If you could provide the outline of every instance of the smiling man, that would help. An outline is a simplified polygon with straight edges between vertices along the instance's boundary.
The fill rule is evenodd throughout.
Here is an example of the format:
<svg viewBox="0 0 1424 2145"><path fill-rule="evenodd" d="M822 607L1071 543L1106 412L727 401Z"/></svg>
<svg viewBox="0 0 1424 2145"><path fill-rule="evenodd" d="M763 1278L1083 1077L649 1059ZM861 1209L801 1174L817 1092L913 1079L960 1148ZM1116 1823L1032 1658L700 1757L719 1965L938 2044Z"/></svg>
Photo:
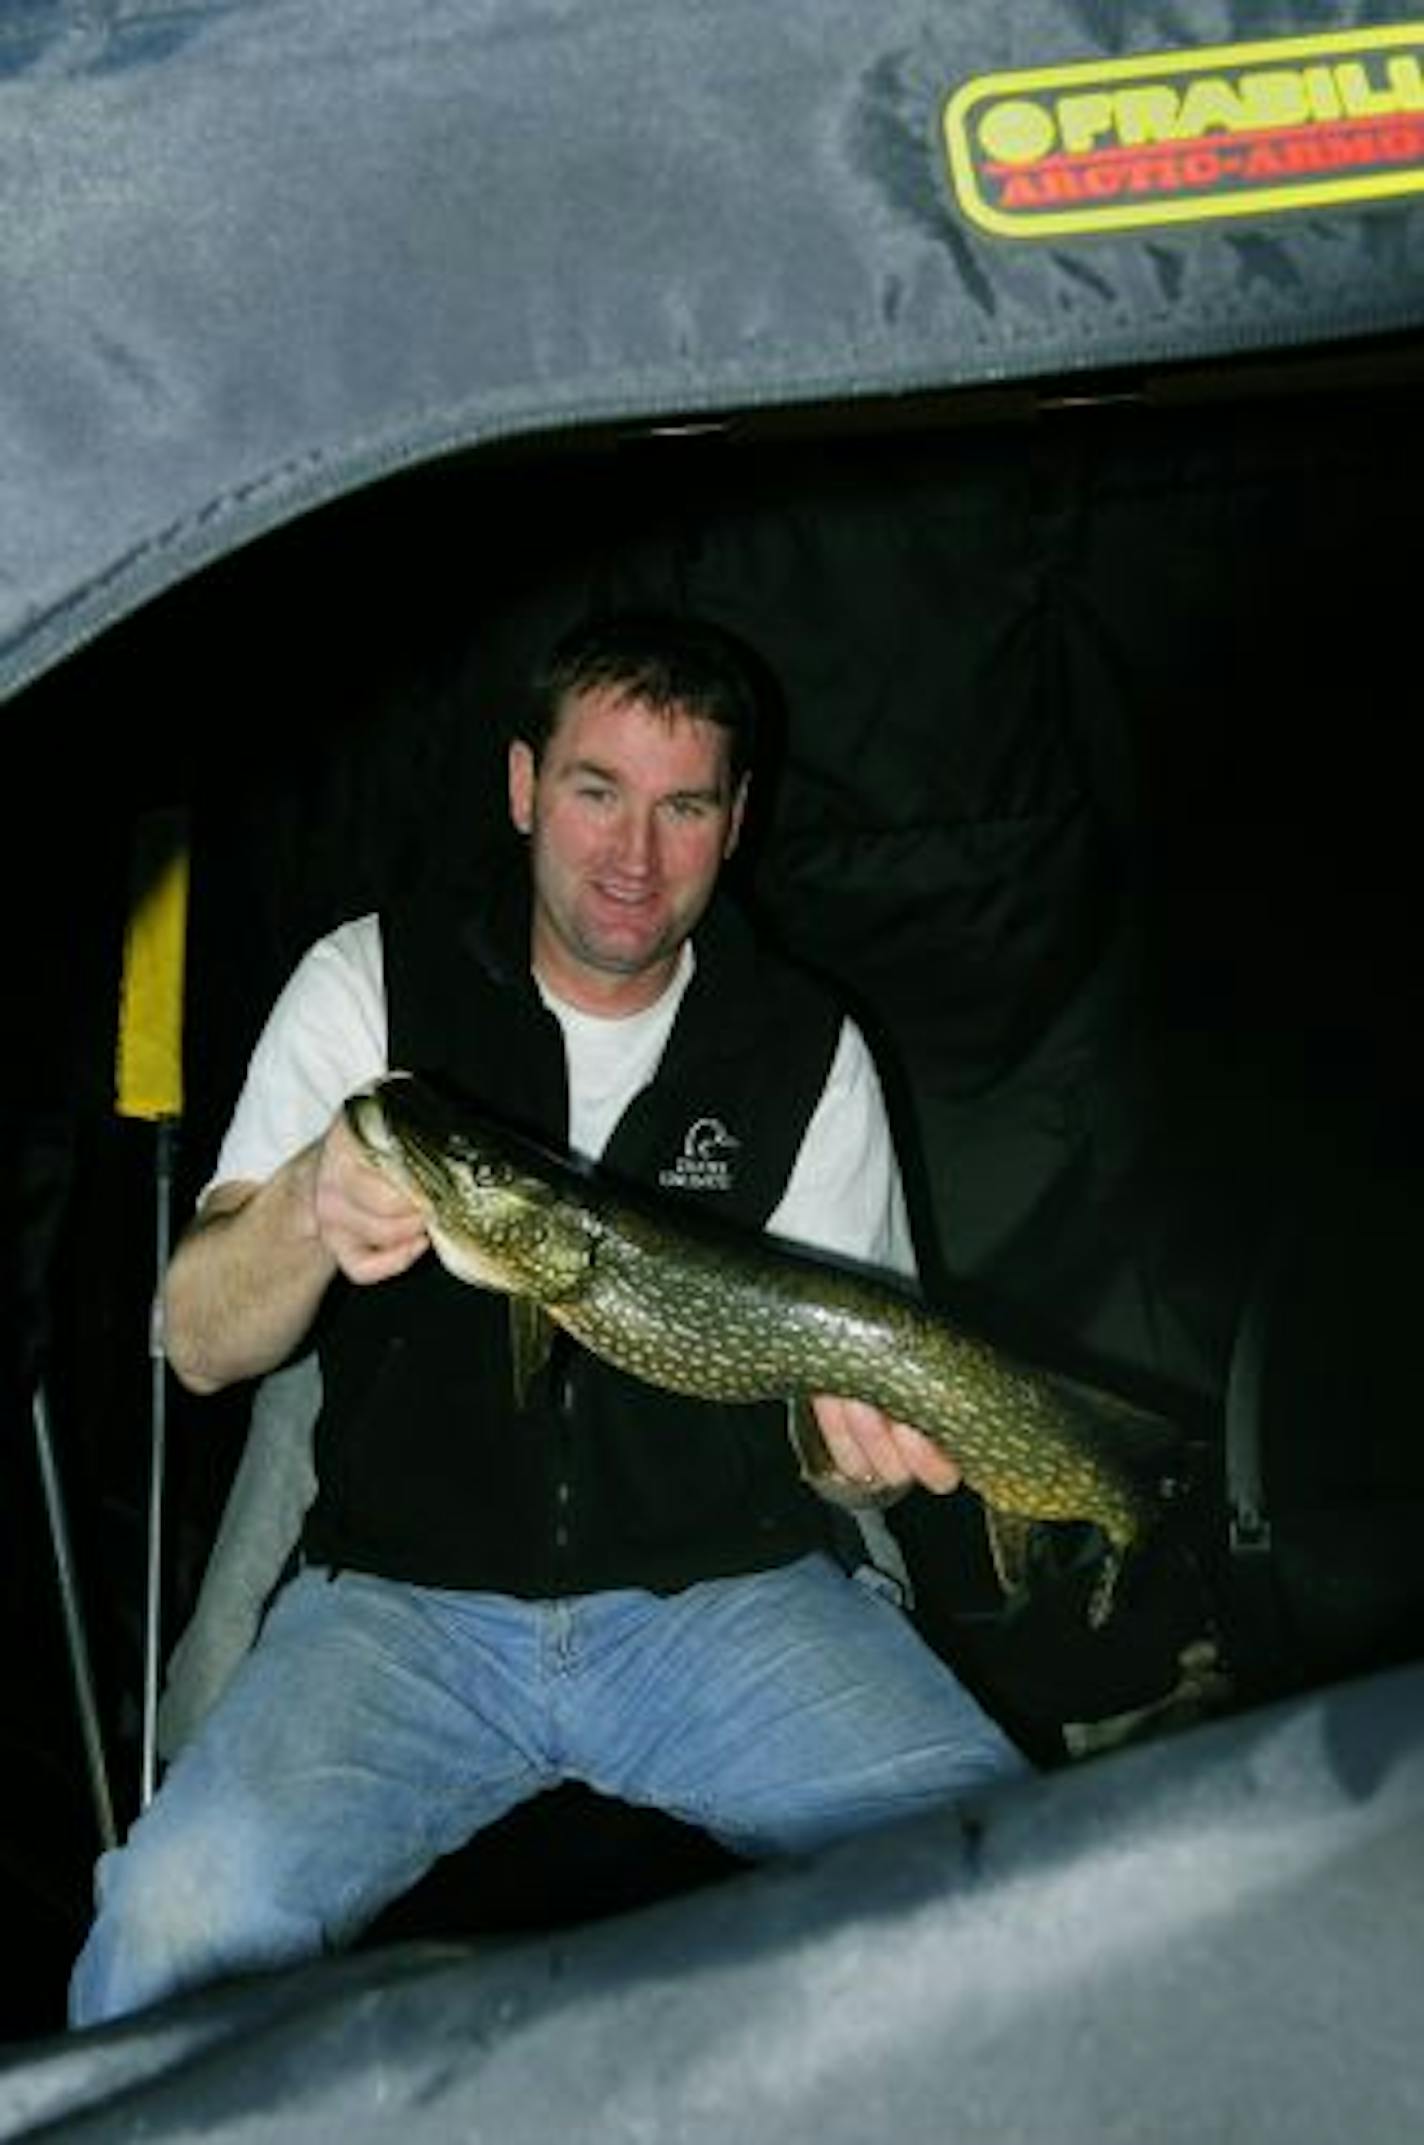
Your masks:
<svg viewBox="0 0 1424 2145"><path fill-rule="evenodd" d="M909 1264L901 1188L875 1070L859 1032L820 987L765 951L716 886L741 832L756 725L756 692L737 644L696 619L625 615L581 627L557 647L509 750L509 805L528 863L470 906L431 897L346 923L308 952L268 1019L208 1191L174 1258L166 1288L169 1359L191 1390L210 1393L317 1346L324 1392L300 1573L281 1590L256 1644L122 1848L100 1863L98 1918L73 1976L71 2017L85 2025L220 1977L301 1961L350 1940L435 1860L520 1801L566 1779L683 1817L749 1858L812 1848L1020 1773L1024 1761L897 1612L846 1574L831 1553L831 1511L799 1476L780 1407L724 1407L652 1390L563 1342L531 1392L515 1402L505 1300L456 1282L428 1252L421 1214L365 1161L341 1115L345 1096L394 1065L437 1074L485 1111L738 1224L890 1268ZM859 1498L954 1487L958 1472L937 1446L849 1394L815 1402L838 1489Z"/></svg>
<svg viewBox="0 0 1424 2145"><path fill-rule="evenodd" d="M548 988L584 1010L610 1017L640 1010L660 997L672 979L676 959L709 903L722 865L737 846L749 778L732 767L732 736L712 719L652 706L617 685L572 693L541 753L529 740L515 740L510 755L511 814L517 828L529 837L534 897L532 955L535 972Z"/></svg>

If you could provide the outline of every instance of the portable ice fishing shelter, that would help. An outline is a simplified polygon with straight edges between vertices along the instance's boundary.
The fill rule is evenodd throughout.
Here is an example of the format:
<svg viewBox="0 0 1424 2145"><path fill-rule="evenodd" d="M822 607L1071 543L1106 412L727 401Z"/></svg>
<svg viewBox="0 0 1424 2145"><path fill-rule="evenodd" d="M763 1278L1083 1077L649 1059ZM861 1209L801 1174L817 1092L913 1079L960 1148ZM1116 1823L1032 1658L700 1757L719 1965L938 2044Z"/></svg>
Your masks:
<svg viewBox="0 0 1424 2145"><path fill-rule="evenodd" d="M482 6L35 4L1 14L0 686L6 691L12 933L27 1027L5 1089L27 1197L14 1417L40 1359L65 1381L91 1591L122 1625L105 1560L136 1499L114 1417L144 1408L111 1369L129 1254L104 1137L133 821L177 801L196 827L186 1166L195 1185L273 984L313 930L497 834L495 717L530 646L589 597L652 594L713 612L764 651L785 696L783 758L752 886L795 949L837 972L905 1066L905 1123L931 1256L1078 1346L1199 1402L1209 1431L1232 1384L1312 1425L1291 1603L1311 1682L1373 1669L1367 1684L1044 1781L1026 1805L781 1881L759 1878L486 1963L384 1955L16 2064L0 2084L9 2135L50 2120L380 2132L395 2096L409 2128L500 2135L770 2128L909 2135L1044 2135L1045 2124L1195 2137L1243 2116L1254 2138L1408 2127L1421 1758L1409 1588L1383 1604L1359 1580L1421 1496L1399 1452L1384 1318L1355 1353L1332 1347L1343 1292L1408 1294L1415 1053L1406 835L1418 332L1424 307L1424 28L1388 6L844 5ZM1371 1222L1326 1269L1266 1259L1285 1189L1348 1214L1364 1175ZM1329 2075L1286 2066L1277 2029L1315 1994L1321 1951L1336 1968ZM1321 1361L1232 1351L1283 1298ZM17 1504L14 1617L36 1616L46 1580ZM1032 1644L1001 1686L1006 1703L1053 1718ZM966 1643L985 1604L951 1597L942 1615ZM1404 1203L1388 1244L1378 1181Z"/></svg>

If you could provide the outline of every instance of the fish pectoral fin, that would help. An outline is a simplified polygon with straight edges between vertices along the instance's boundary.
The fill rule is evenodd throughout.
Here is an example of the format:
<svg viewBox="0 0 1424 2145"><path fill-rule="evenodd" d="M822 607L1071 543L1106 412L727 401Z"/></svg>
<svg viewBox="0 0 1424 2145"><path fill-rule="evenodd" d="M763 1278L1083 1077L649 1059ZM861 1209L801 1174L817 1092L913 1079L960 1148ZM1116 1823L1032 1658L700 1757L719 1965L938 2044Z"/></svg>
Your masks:
<svg viewBox="0 0 1424 2145"><path fill-rule="evenodd" d="M509 1318L513 1390L516 1407L522 1410L526 1405L534 1382L548 1362L553 1340L554 1326L541 1304L534 1298L512 1295L509 1300Z"/></svg>
<svg viewBox="0 0 1424 2145"><path fill-rule="evenodd" d="M1104 1557L1103 1564L1090 1593L1086 1611L1086 1620L1089 1628L1095 1631L1102 1628L1110 1618L1115 1604L1117 1587L1122 1568L1122 1553L1109 1543Z"/></svg>
<svg viewBox="0 0 1424 2145"><path fill-rule="evenodd" d="M1033 1538L1039 1522L985 1503L983 1507L988 1544L996 1576L1007 1600L1022 1599L1028 1591ZM1094 1580L1086 1607L1086 1621L1091 1631L1100 1629L1112 1614L1123 1559L1121 1551L1104 1537L1105 1547L1101 1567Z"/></svg>
<svg viewBox="0 0 1424 2145"><path fill-rule="evenodd" d="M1022 1594L1027 1587L1030 1549L1034 1520L986 1503L983 1508L988 1545L996 1576L1006 1597L1011 1599Z"/></svg>
<svg viewBox="0 0 1424 2145"><path fill-rule="evenodd" d="M835 1467L809 1398L804 1395L790 1395L787 1399L787 1429L802 1479L812 1486L820 1488L824 1478L834 1476Z"/></svg>

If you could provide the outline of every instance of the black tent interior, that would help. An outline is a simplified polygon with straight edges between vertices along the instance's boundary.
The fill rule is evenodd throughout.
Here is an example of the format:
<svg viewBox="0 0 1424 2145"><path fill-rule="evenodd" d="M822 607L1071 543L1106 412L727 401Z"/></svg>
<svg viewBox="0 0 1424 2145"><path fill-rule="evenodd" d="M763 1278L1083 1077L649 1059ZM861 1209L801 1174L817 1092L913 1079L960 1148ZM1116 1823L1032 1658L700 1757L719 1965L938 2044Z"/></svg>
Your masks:
<svg viewBox="0 0 1424 2145"><path fill-rule="evenodd" d="M563 1794L498 1828L329 1971L184 2007L150 2035L22 2050L0 2091L0 2135L103 2127L110 2098L151 2136L270 2120L275 2134L381 2133L361 2075L411 2049L396 2102L428 2102L431 2136L481 2134L461 2094L479 2049L499 2135L701 2135L730 2091L768 2131L778 2094L730 2061L794 1952L817 1961L773 2039L806 2055L776 2127L862 2137L841 2063L814 2031L819 1976L876 1971L878 1929L894 1921L901 1963L882 1993L927 2038L965 2032L960 2131L888 2029L866 2054L909 2136L1043 2136L1055 2089L1073 2092L1079 2135L1139 2135L1108 2091L1171 2081L1159 2136L1228 2134L1172 2067L1165 2018L1215 2025L1201 1995L1224 1956L1255 1973L1249 1912L1210 1950L1234 1885L1252 1896L1290 2007L1302 2001L1313 1863L1270 1834L1326 1843L1334 1943L1378 2032L1373 2135L1402 2134L1392 2067L1420 2021L1400 1996L1424 1904L1400 1841L1419 1814L1424 1465L1415 1428L1411 1289L1424 1193L1415 907L1412 476L1424 473L1416 211L1355 216L1388 301L1293 342L1287 327L1134 361L1131 335L1004 366L808 392L668 391L576 423L545 382L547 418L452 442L189 552L192 563L21 641L7 721L7 890L19 1009L2 1104L22 1205L7 1241L5 1607L23 1659L1 1726L0 1900L14 1972L0 2033L19 2043L58 2032L97 1844L29 1415L41 1373L52 1410L120 1825L134 1813L139 1774L153 1197L151 1128L115 1117L113 1076L120 965L136 842L155 814L182 811L192 847L178 1220L203 1184L263 1012L305 944L335 921L432 883L456 886L504 840L503 729L530 654L589 604L653 600L715 617L765 660L775 721L739 887L774 937L849 994L886 1066L928 1287L1059 1361L1167 1407L1186 1434L1181 1508L1101 1633L1085 1627L1086 1546L1069 1541L1023 1611L1002 1604L972 1494L899 1511L923 1626L1041 1759L1047 1777L980 1839L948 1825L767 1883L676 1828ZM163 1619L172 1634L190 1614L246 1430L249 1392L194 1403L173 1389ZM1280 2090L1267 2053L1227 2037L1252 2086L1252 2137L1337 2135L1338 2102ZM1201 1895L1154 1893L1162 1974L1135 1979L1129 1890L1180 1844ZM664 1991L660 2088L598 2046L647 1987ZM1210 1723L1151 1711L1176 1688L1183 1648L1206 1638L1224 1672ZM1271 306L1299 268L1248 224L1232 271ZM1139 2029L1125 2069L1059 2073L1115 2014ZM594 2128L545 2032L569 2031L614 2114ZM1045 1947L1028 1973L1008 1934L1011 1895L1039 1883ZM1387 1871L1395 1933L1353 1930L1350 1882ZM1051 51L1111 48L1109 9L1063 9ZM996 2103L1009 2025L1045 2050ZM1059 266L1063 290L1112 273L1090 239ZM512 2020L548 2096L502 2071ZM1339 28L1342 11L1300 9L1271 29ZM1162 15L1140 51L1196 36Z"/></svg>

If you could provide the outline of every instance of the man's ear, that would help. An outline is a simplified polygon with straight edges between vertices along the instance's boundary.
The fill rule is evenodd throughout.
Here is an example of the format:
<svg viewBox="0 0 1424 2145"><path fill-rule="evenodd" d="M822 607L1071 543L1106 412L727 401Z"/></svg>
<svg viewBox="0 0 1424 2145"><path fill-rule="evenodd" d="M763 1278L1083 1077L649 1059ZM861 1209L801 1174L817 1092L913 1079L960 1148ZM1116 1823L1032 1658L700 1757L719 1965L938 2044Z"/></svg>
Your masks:
<svg viewBox="0 0 1424 2145"><path fill-rule="evenodd" d="M515 739L510 743L508 759L508 789L510 814L513 825L519 833L526 835L531 832L536 782L536 769L532 748L523 739Z"/></svg>
<svg viewBox="0 0 1424 2145"><path fill-rule="evenodd" d="M742 774L732 804L727 837L723 848L723 860L729 859L738 845L747 802L750 783L750 774Z"/></svg>

